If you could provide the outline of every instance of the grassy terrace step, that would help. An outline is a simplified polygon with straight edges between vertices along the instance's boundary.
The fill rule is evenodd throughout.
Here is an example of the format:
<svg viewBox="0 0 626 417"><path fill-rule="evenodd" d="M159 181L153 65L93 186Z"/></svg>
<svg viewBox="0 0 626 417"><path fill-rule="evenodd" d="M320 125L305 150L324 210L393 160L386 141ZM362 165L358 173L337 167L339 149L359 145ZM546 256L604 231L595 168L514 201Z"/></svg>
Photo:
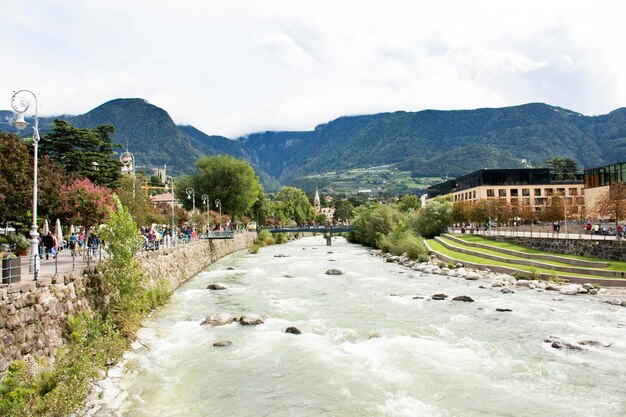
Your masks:
<svg viewBox="0 0 626 417"><path fill-rule="evenodd" d="M465 246L456 240L453 240L449 237L439 237L435 238L444 246L453 251L481 257L494 261L504 262L516 265L523 265L551 270L571 274L583 274L615 278L626 278L622 272L609 270L608 268L591 268L574 266L570 264L552 260L537 260L529 259L521 254L518 256L506 254L493 250L475 247Z"/></svg>
<svg viewBox="0 0 626 417"><path fill-rule="evenodd" d="M493 247L512 250L526 254L551 255L555 255L562 258L568 258L577 260L597 262L602 262L598 258L574 255L558 254L553 254L542 251L539 250L518 245L507 242L501 242L488 239L480 236L472 235L461 235L456 237L470 243L478 243L488 245ZM612 261L606 260L609 265L606 269L614 271L626 271L626 262Z"/></svg>
<svg viewBox="0 0 626 417"><path fill-rule="evenodd" d="M582 278L592 280L616 281L621 282L625 281L618 278L604 277L589 274L571 273L565 273L556 271L552 269L521 265L512 265L506 262L491 260L478 256L465 254L451 250L433 239L427 239L426 242L432 251L440 253L459 262L467 262L479 265L490 266L497 266L528 273L538 273L547 276L557 276L566 279L571 278Z"/></svg>
<svg viewBox="0 0 626 417"><path fill-rule="evenodd" d="M580 259L566 256L562 256L558 254L549 254L541 251L533 250L533 253L527 251L517 250L507 247L491 244L492 243L500 243L491 240L476 236L470 236L446 234L442 236L455 242L455 243L470 247L491 250L514 256L521 257L525 259L538 259L542 261L557 262L569 265L598 268L606 268L610 266L610 262L606 261ZM528 249L530 248L524 248L520 246L520 248Z"/></svg>

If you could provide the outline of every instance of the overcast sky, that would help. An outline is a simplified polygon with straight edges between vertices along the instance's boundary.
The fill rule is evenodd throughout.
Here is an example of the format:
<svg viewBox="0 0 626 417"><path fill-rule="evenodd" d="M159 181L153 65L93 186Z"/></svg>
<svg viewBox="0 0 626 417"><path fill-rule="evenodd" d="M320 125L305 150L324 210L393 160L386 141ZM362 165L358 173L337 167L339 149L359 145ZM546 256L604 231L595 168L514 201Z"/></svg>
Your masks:
<svg viewBox="0 0 626 417"><path fill-rule="evenodd" d="M518 1L318 0L250 1L128 0L18 0L2 2L0 9L0 35L4 48L0 68L0 109L8 109L12 91L24 88L38 93L41 115L82 114L110 99L140 97L166 110L177 124L191 124L209 134L219 134L231 137L262 130L306 130L340 116L401 110L466 109L515 105L530 102L544 102L589 115L602 114L626 105L626 4L622 1Z"/></svg>

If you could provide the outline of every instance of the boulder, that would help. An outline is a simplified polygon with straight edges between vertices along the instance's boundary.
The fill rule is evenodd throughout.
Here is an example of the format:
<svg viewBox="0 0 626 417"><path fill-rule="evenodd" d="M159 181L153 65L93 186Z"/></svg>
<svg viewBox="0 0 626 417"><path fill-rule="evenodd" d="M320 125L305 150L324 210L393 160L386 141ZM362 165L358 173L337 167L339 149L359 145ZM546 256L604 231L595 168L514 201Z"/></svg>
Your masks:
<svg viewBox="0 0 626 417"><path fill-rule="evenodd" d="M611 298L606 301L608 304L620 306L618 305L624 305L624 302L621 300L617 298Z"/></svg>
<svg viewBox="0 0 626 417"><path fill-rule="evenodd" d="M220 340L213 343L213 347L227 347L232 345L232 342L228 340Z"/></svg>
<svg viewBox="0 0 626 417"><path fill-rule="evenodd" d="M331 268L324 273L327 275L343 275L344 273L344 272L340 270L335 268Z"/></svg>
<svg viewBox="0 0 626 417"><path fill-rule="evenodd" d="M285 334L286 333L297 335L301 334L301 332L298 328L294 327L289 327L285 330Z"/></svg>
<svg viewBox="0 0 626 417"><path fill-rule="evenodd" d="M231 271L236 269L233 267L229 267L226 269Z"/></svg>
<svg viewBox="0 0 626 417"><path fill-rule="evenodd" d="M217 283L212 283L207 286L207 289L212 290L225 290L226 288L223 284Z"/></svg>
<svg viewBox="0 0 626 417"><path fill-rule="evenodd" d="M504 308L496 308L496 311L499 312L512 312L512 309Z"/></svg>
<svg viewBox="0 0 626 417"><path fill-rule="evenodd" d="M474 272L469 272L463 277L467 280L477 280L481 277L480 276L478 273Z"/></svg>
<svg viewBox="0 0 626 417"><path fill-rule="evenodd" d="M591 295L597 295L598 293L599 292L595 289L591 289L587 292Z"/></svg>
<svg viewBox="0 0 626 417"><path fill-rule="evenodd" d="M243 325L256 325L263 324L265 319L261 316L256 314L246 314L248 315L244 315L239 319L239 323Z"/></svg>
<svg viewBox="0 0 626 417"><path fill-rule="evenodd" d="M434 294L431 298L434 300L445 300L448 296L445 294Z"/></svg>
<svg viewBox="0 0 626 417"><path fill-rule="evenodd" d="M495 288L502 287L505 285L502 282L495 280L491 282L491 287Z"/></svg>
<svg viewBox="0 0 626 417"><path fill-rule="evenodd" d="M559 290L560 295L561 294L566 295L574 295L578 294L580 289L583 287L579 284L569 284L564 286Z"/></svg>
<svg viewBox="0 0 626 417"><path fill-rule="evenodd" d="M545 290L554 291L560 291L562 287L562 286L553 283L549 283L545 285Z"/></svg>
<svg viewBox="0 0 626 417"><path fill-rule="evenodd" d="M474 301L471 297L464 295L462 295L460 296L455 297L451 300L455 301L470 302L474 302Z"/></svg>
<svg viewBox="0 0 626 417"><path fill-rule="evenodd" d="M563 341L557 340L551 343L551 347L557 349L575 350L578 351L583 350L580 346L574 345Z"/></svg>
<svg viewBox="0 0 626 417"><path fill-rule="evenodd" d="M208 316L200 325L205 325L209 324L213 326L219 326L229 324L237 320L237 317L231 314L227 313L220 313L222 314L212 315Z"/></svg>
<svg viewBox="0 0 626 417"><path fill-rule="evenodd" d="M510 294L515 292L510 289L506 287L503 288L499 291L504 294Z"/></svg>
<svg viewBox="0 0 626 417"><path fill-rule="evenodd" d="M582 285L584 289L590 290L594 289L594 286L590 283L586 283Z"/></svg>

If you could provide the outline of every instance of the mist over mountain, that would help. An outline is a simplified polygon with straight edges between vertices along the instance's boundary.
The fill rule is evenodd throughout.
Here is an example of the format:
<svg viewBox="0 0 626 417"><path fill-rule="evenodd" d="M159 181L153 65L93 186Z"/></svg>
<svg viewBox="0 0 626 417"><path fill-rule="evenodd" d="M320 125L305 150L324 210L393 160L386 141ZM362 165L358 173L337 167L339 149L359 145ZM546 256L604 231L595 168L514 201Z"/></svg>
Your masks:
<svg viewBox="0 0 626 417"><path fill-rule="evenodd" d="M597 166L626 159L626 109L621 108L602 116L586 116L569 110L540 103L500 108L486 108L473 110L402 112L344 117L320 125L311 131L280 131L256 133L235 139L208 135L192 126L177 126L166 111L141 99L114 99L82 115L60 117L79 127L94 127L101 124L112 124L117 128L113 139L133 151L138 166L161 167L166 164L170 173L179 174L191 172L198 157L204 154L225 154L250 161L265 184L271 188L278 186L275 180L285 184L300 176L317 173L362 167L393 164L412 171L414 176L427 175L459 175L479 168L510 168L522 166L522 158L538 166L551 157L570 157L584 167ZM0 111L0 131L15 131L8 123L12 112ZM54 118L40 118L42 135Z"/></svg>

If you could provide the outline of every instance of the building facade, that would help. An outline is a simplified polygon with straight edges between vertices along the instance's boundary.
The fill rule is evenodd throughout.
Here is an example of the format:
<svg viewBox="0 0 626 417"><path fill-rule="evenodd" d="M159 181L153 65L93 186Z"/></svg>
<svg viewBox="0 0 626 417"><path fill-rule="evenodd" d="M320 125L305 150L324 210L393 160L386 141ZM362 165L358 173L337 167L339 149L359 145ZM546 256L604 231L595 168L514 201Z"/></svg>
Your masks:
<svg viewBox="0 0 626 417"><path fill-rule="evenodd" d="M588 212L591 217L601 217L595 212L595 208L598 201L609 193L610 186L616 183L626 183L626 161L584 170L585 196L585 203Z"/></svg>
<svg viewBox="0 0 626 417"><path fill-rule="evenodd" d="M565 196L568 209L568 215L573 217L582 212L584 205L584 184L581 177L574 180L554 180L549 169L539 168L527 168L525 169L485 169L473 172L445 182L433 185L427 189L428 200L441 195L451 195L454 203L470 203L490 199L497 199L511 206L529 206L534 213L539 213L551 204L553 198L557 197L561 199Z"/></svg>

